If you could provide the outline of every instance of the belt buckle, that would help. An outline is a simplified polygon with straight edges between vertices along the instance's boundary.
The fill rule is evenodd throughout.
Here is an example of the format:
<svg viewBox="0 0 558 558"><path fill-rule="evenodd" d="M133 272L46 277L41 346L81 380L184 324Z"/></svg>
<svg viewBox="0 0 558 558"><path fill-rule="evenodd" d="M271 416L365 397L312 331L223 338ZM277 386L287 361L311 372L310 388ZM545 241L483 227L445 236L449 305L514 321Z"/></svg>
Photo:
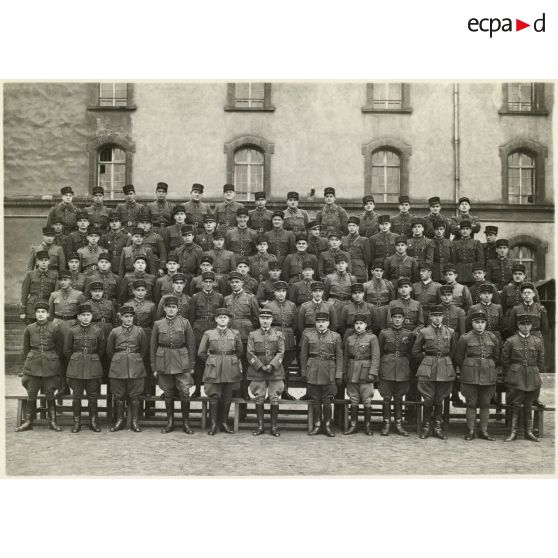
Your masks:
<svg viewBox="0 0 558 558"><path fill-rule="evenodd" d="M395 351L394 355L396 356L394 357L398 357L400 356L400 352L399 351Z"/></svg>
<svg viewBox="0 0 558 558"><path fill-rule="evenodd" d="M442 353L440 352L436 352L436 358L440 358L442 357Z"/></svg>
<svg viewBox="0 0 558 558"><path fill-rule="evenodd" d="M405 324L409 324L410 322L409 318L405 318L404 322Z"/></svg>
<svg viewBox="0 0 558 558"><path fill-rule="evenodd" d="M271 352L271 351L267 349L266 348L265 354L267 358L270 354Z"/></svg>
<svg viewBox="0 0 558 558"><path fill-rule="evenodd" d="M522 362L524 366L527 366L528 365L528 361L527 360L523 360Z"/></svg>

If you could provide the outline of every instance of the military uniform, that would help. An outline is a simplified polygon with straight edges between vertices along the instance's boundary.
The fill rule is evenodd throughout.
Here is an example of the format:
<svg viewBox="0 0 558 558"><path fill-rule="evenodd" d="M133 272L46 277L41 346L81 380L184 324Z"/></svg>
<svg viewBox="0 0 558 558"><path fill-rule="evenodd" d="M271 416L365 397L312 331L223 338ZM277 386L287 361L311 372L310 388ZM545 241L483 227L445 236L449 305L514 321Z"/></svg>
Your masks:
<svg viewBox="0 0 558 558"><path fill-rule="evenodd" d="M492 303L497 304L501 303L499 294L498 290L494 284L487 281L481 281L477 281L472 285L470 286L469 290L473 304L476 305L481 302L480 297L480 286L484 284L490 284L492 287L492 291L493 295L492 299Z"/></svg>
<svg viewBox="0 0 558 558"><path fill-rule="evenodd" d="M314 234L308 234L308 245L307 252L314 255L319 258L320 254L325 251L329 249L329 243L327 239L323 237L319 236L315 236Z"/></svg>
<svg viewBox="0 0 558 558"><path fill-rule="evenodd" d="M49 269L56 271L65 269L66 265L66 256L63 250L60 246L54 244L48 245L43 242L41 245L32 245L27 265L27 270L32 272L36 267L36 254L40 251L47 251L49 256Z"/></svg>
<svg viewBox="0 0 558 558"><path fill-rule="evenodd" d="M119 217L123 227L126 231L136 227L137 225L139 215L143 208L143 206L135 200L131 202L127 201L123 203L117 204L115 210L115 214Z"/></svg>
<svg viewBox="0 0 558 558"><path fill-rule="evenodd" d="M213 271L217 274L221 275L226 278L230 272L234 270L235 266L235 257L234 253L228 250L222 249L217 249L213 248L204 254L213 258Z"/></svg>
<svg viewBox="0 0 558 558"><path fill-rule="evenodd" d="M498 290L502 290L504 286L513 280L512 269L514 262L507 257L504 258L496 257L497 258L488 260L487 265L487 279L496 284Z"/></svg>
<svg viewBox="0 0 558 558"><path fill-rule="evenodd" d="M512 281L502 289L501 296L501 303L504 316L503 318L502 333L504 339L511 335L516 331L512 328L510 321L511 310L516 306L521 305L523 302L521 287L524 282L518 282ZM539 303L540 301L538 293L535 287L535 293L534 302Z"/></svg>
<svg viewBox="0 0 558 558"><path fill-rule="evenodd" d="M160 233L150 230L144 234L143 245L151 250L153 261L153 273L156 275L159 269L165 269L166 260L167 254L165 244L163 238Z"/></svg>
<svg viewBox="0 0 558 558"><path fill-rule="evenodd" d="M467 285L471 285L475 282L472 273L472 265L477 262L483 261L484 255L480 241L470 238L453 240L455 262L457 274L461 283Z"/></svg>
<svg viewBox="0 0 558 558"><path fill-rule="evenodd" d="M266 232L271 230L272 226L272 220L273 212L266 209L256 208L256 209L249 211L249 227L257 232L255 233L262 235Z"/></svg>
<svg viewBox="0 0 558 558"><path fill-rule="evenodd" d="M451 220L447 217L441 214L436 214L430 213L421 218L424 224L424 236L431 239L435 238L434 230L436 225L441 221L445 224L445 229L444 238L449 240L450 236Z"/></svg>
<svg viewBox="0 0 558 558"><path fill-rule="evenodd" d="M357 233L355 236L350 234L342 238L342 247L349 255L351 259L351 271L355 276L358 281L363 283L367 281L368 275L367 271L371 263L370 254L370 246L367 238L361 236Z"/></svg>
<svg viewBox="0 0 558 558"><path fill-rule="evenodd" d="M137 256L141 255L145 257L146 261L146 272L156 276L158 269L154 255L150 247L142 245L139 246L135 245L133 246L127 246L123 248L119 266L119 277L122 279L127 273L135 271L133 265Z"/></svg>
<svg viewBox="0 0 558 558"><path fill-rule="evenodd" d="M62 233L55 233L54 238L53 244L62 248L64 254L67 254L69 251L69 236L66 235Z"/></svg>
<svg viewBox="0 0 558 558"><path fill-rule="evenodd" d="M472 304L473 304L470 292L467 286L464 285L457 282L455 282L451 285L453 288L453 304L464 309L466 313Z"/></svg>
<svg viewBox="0 0 558 558"><path fill-rule="evenodd" d="M299 208L295 209L288 207L284 211L284 221L283 226L286 231L291 231L295 234L306 232L307 226L310 221L309 216L307 211Z"/></svg>
<svg viewBox="0 0 558 558"><path fill-rule="evenodd" d="M62 333L65 334L69 328L73 326L76 322L78 307L81 303L85 302L85 298L81 291L70 287L66 290L62 289L52 292L49 298L49 313L54 325L62 330Z"/></svg>
<svg viewBox="0 0 558 558"><path fill-rule="evenodd" d="M178 223L174 223L173 225L170 225L165 228L162 234L163 239L165 243L167 254L173 251L176 253L176 250L183 245L182 233L182 229L183 225ZM174 209L176 210L176 206ZM180 209L184 209L183 207Z"/></svg>
<svg viewBox="0 0 558 558"><path fill-rule="evenodd" d="M356 315L366 316L367 331L373 331L373 329L379 329L378 325L374 322L375 310L375 306L364 301L357 303L353 300L345 305L338 316L338 329L344 340L354 333L354 324Z"/></svg>
<svg viewBox="0 0 558 558"><path fill-rule="evenodd" d="M484 255L484 262L486 266L490 260L497 259L498 255L496 251L496 242L490 242L492 243L485 242L487 243L481 243L483 249Z"/></svg>
<svg viewBox="0 0 558 558"><path fill-rule="evenodd" d="M410 213L399 213L399 214L391 218L391 224L392 222L391 231L399 236L404 236L408 238L412 237L412 221L417 217Z"/></svg>
<svg viewBox="0 0 558 558"><path fill-rule="evenodd" d="M285 300L283 303L273 300L265 306L271 311L273 316L272 327L277 331L282 333L284 340L284 350L283 365L285 372L285 381L284 391L288 390L288 380L289 368L295 358L296 350L296 345L297 311L295 304L289 300Z"/></svg>
<svg viewBox="0 0 558 558"><path fill-rule="evenodd" d="M327 275L324 284L324 297L327 301L332 303L337 317L341 317L341 312L343 308L351 299L351 286L357 281L354 275L344 272L336 271Z"/></svg>
<svg viewBox="0 0 558 558"><path fill-rule="evenodd" d="M305 264L309 263L314 268L314 277L318 276L318 268L319 266L318 259L315 255L310 254L306 251L296 251L285 258L282 265L282 276L285 281L291 284L299 282L302 278L302 271Z"/></svg>
<svg viewBox="0 0 558 558"><path fill-rule="evenodd" d="M236 227L237 223L236 218L238 209L244 209L244 205L234 200L230 202L221 202L215 206L215 217L219 231L224 234L228 231Z"/></svg>
<svg viewBox="0 0 558 558"><path fill-rule="evenodd" d="M389 302L395 298L395 291L391 282L384 279L377 279L374 277L369 281L364 283L363 287L366 301L374 306L374 316L373 321L377 330L385 329L387 326L387 311Z"/></svg>
<svg viewBox="0 0 558 558"><path fill-rule="evenodd" d="M289 292L288 297L298 308L304 303L310 301L312 298L311 284L315 281L312 279L307 280L303 279L302 280L292 284Z"/></svg>
<svg viewBox="0 0 558 558"><path fill-rule="evenodd" d="M364 237L369 238L375 235L379 232L378 219L380 214L375 211L367 212L369 211L364 211L358 215L360 221L359 228L359 234Z"/></svg>
<svg viewBox="0 0 558 558"><path fill-rule="evenodd" d="M269 253L275 255L280 264L282 265L287 255L296 252L296 247L295 234L289 230L273 228L262 236L268 241L268 249Z"/></svg>
<svg viewBox="0 0 558 558"><path fill-rule="evenodd" d="M401 307L404 312L403 328L412 331L418 330L424 327L425 322L421 306L419 302L411 298L405 299L399 297L390 301L388 305L387 320L388 325L391 325L391 309L394 307Z"/></svg>
<svg viewBox="0 0 558 558"><path fill-rule="evenodd" d="M444 281L444 268L448 263L453 262L455 258L453 242L446 238L439 239L435 236L432 240L434 250L433 251L433 268L432 279L435 281Z"/></svg>
<svg viewBox="0 0 558 558"><path fill-rule="evenodd" d="M268 279L260 283L259 284L256 293L255 293L258 304L262 305L263 304L268 303L274 300L274 285L276 281L268 278Z"/></svg>
<svg viewBox="0 0 558 558"><path fill-rule="evenodd" d="M178 315L184 318L188 318L189 314L189 306L191 298L186 294L184 292L179 295L173 292L172 293L166 294L162 296L156 308L156 320L159 320L165 316L165 312L164 309L165 305L165 301L170 297L177 297Z"/></svg>
<svg viewBox="0 0 558 558"><path fill-rule="evenodd" d="M88 276L84 273L69 271L71 282L71 286L76 290L84 293L85 288L85 284ZM60 289L60 283L61 282L57 281L56 288L57 290Z"/></svg>
<svg viewBox="0 0 558 558"><path fill-rule="evenodd" d="M347 233L348 214L342 207L334 203L330 205L326 204L316 213L316 220L319 225L322 225L320 235L327 238L331 233L335 233L339 235L339 237Z"/></svg>
<svg viewBox="0 0 558 558"><path fill-rule="evenodd" d="M428 282L420 281L412 284L412 296L421 304L425 321L427 324L429 316L429 309L431 305L439 304L439 288L443 285L430 279Z"/></svg>
<svg viewBox="0 0 558 558"><path fill-rule="evenodd" d="M205 215L211 215L211 208L206 202L197 201L192 199L184 204L184 208L186 213L186 224L193 226L194 236L197 236L200 232L204 230L203 224Z"/></svg>
<svg viewBox="0 0 558 558"><path fill-rule="evenodd" d="M535 302L528 305L523 302L520 304L513 307L510 313L510 330L513 332L517 331L518 319L525 314L531 317L532 328L530 334L533 336L539 337L542 342L542 335L549 333L548 319L548 315L545 308L542 304Z"/></svg>
<svg viewBox="0 0 558 558"><path fill-rule="evenodd" d="M174 291L173 280L173 276L180 272L176 272L173 274L168 273L161 277L157 278L153 290L153 301L157 304L161 301L162 296L170 294Z"/></svg>
<svg viewBox="0 0 558 558"><path fill-rule="evenodd" d="M255 278L260 283L268 279L269 275L269 271L268 267L271 262L278 262L277 258L272 254L260 254L258 253L250 257L250 263L249 272L251 276Z"/></svg>
<svg viewBox="0 0 558 558"><path fill-rule="evenodd" d="M400 277L409 277L413 283L419 279L417 261L413 258L407 255L401 256L395 254L385 259L385 278L395 283Z"/></svg>
<svg viewBox="0 0 558 558"><path fill-rule="evenodd" d="M466 317L466 327L467 331L470 331L472 327L472 314L480 312L486 314L486 331L492 332L498 339L501 344L501 335L503 316L502 307L498 304L491 303L489 304L485 304L481 302L470 307Z"/></svg>
<svg viewBox="0 0 558 558"><path fill-rule="evenodd" d="M110 230L102 239L102 243L106 248L110 256L111 265L111 269L115 272L119 270L122 251L128 241L128 235L122 228L117 231Z"/></svg>
<svg viewBox="0 0 558 558"><path fill-rule="evenodd" d="M87 214L90 224L97 227L104 232L108 229L109 223L109 208L102 203L100 204L93 203L92 205L85 207L83 211Z"/></svg>
<svg viewBox="0 0 558 558"><path fill-rule="evenodd" d="M146 300L152 300L154 288L156 280L155 276L147 273L134 271L126 273L120 283L119 298L119 302L122 304L133 297L133 282L140 279L146 281L147 287Z"/></svg>
<svg viewBox="0 0 558 558"><path fill-rule="evenodd" d="M90 298L90 284L97 281L103 282L103 298L116 304L118 296L120 281L119 277L111 271L104 272L99 270L97 270L85 277L83 292L86 298Z"/></svg>
<svg viewBox="0 0 558 558"><path fill-rule="evenodd" d="M380 232L370 237L370 255L371 261L382 260L382 261L395 254L395 239L398 235L389 231L387 232Z"/></svg>
<svg viewBox="0 0 558 558"><path fill-rule="evenodd" d="M194 238L194 243L201 247L204 253L208 253L214 246L213 242L214 238L214 232L210 233L204 230L200 233Z"/></svg>
<svg viewBox="0 0 558 558"><path fill-rule="evenodd" d="M340 255L345 257L347 262L347 272L352 273L352 260L349 253L340 249L330 249L327 250L320 253L318 261L318 273L314 276L324 280L329 275L336 271L335 258Z"/></svg>
<svg viewBox="0 0 558 558"><path fill-rule="evenodd" d="M225 236L225 247L236 255L249 257L254 255L256 252L255 244L259 234L255 231L247 227L241 228L238 226L228 230Z"/></svg>
<svg viewBox="0 0 558 558"><path fill-rule="evenodd" d="M191 244L184 244L176 250L176 256L178 257L180 266L181 272L185 274L188 282L195 276L199 269L199 266L203 255L203 251L200 247L193 243Z"/></svg>
<svg viewBox="0 0 558 558"><path fill-rule="evenodd" d="M87 274L96 271L98 262L99 256L104 250L98 245L94 246L88 245L78 249L77 252L79 256L81 264L81 269L83 273Z"/></svg>
<svg viewBox="0 0 558 558"><path fill-rule="evenodd" d="M458 215L450 218L450 231L454 236L454 241L461 239L460 230L460 226L463 221L469 221L471 224L472 232L470 238L472 239L474 238L474 234L479 232L481 227L479 218L468 213L464 214L459 211ZM483 252L482 258L475 261L483 261L484 254Z"/></svg>
<svg viewBox="0 0 558 558"><path fill-rule="evenodd" d="M83 231L78 229L74 231L69 234L68 249L68 260L70 252L78 252L79 249L84 247L88 245L87 234L87 230Z"/></svg>
<svg viewBox="0 0 558 558"><path fill-rule="evenodd" d="M407 240L408 249L407 254L415 259L419 267L424 263L433 264L434 260L434 245L432 241L424 236L417 237L413 236Z"/></svg>
<svg viewBox="0 0 558 558"><path fill-rule="evenodd" d="M55 289L57 278L57 272L52 270L41 271L37 269L26 273L25 277L22 283L20 305L20 315L25 313L27 322L35 320L34 304L40 300L48 300L51 294Z"/></svg>
<svg viewBox="0 0 558 558"><path fill-rule="evenodd" d="M146 210L155 229L162 234L165 228L172 225L173 217L173 211L174 205L166 200L160 201L156 200L146 204Z"/></svg>
<svg viewBox="0 0 558 558"><path fill-rule="evenodd" d="M306 330L311 330L315 329L316 317L316 313L327 313L329 317L329 329L333 331L337 331L337 317L332 303L322 300L317 304L313 299L308 302L306 302L301 305L298 311L297 328L300 335Z"/></svg>
<svg viewBox="0 0 558 558"><path fill-rule="evenodd" d="M79 211L73 203L66 204L65 202L60 202L49 210L47 218L46 226L51 227L55 218L61 219L64 227L64 232L68 234L75 229L77 222L77 215Z"/></svg>

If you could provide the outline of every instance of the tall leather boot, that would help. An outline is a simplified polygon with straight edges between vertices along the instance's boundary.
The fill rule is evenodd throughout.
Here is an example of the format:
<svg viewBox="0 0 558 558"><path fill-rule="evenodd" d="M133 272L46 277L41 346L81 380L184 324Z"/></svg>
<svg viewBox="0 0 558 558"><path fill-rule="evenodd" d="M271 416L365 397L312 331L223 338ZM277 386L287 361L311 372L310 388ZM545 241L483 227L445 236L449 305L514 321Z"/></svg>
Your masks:
<svg viewBox="0 0 558 558"><path fill-rule="evenodd" d="M531 404L524 404L524 418L525 424L524 435L524 439L529 440L535 442L540 442L539 438L533 434L533 420L531 408Z"/></svg>
<svg viewBox="0 0 558 558"><path fill-rule="evenodd" d="M222 403L221 427L222 431L228 434L234 434L234 430L231 429L228 425L228 419L231 403L230 401Z"/></svg>
<svg viewBox="0 0 558 558"><path fill-rule="evenodd" d="M131 430L134 432L141 432L141 429L138 423L139 417L139 408L140 402L137 398L130 401L131 415Z"/></svg>
<svg viewBox="0 0 558 558"><path fill-rule="evenodd" d="M454 383L452 389L451 402L455 408L462 408L466 406L465 402L460 396L459 390L460 384L458 381L454 381Z"/></svg>
<svg viewBox="0 0 558 558"><path fill-rule="evenodd" d="M89 423L89 429L94 432L100 432L101 430L97 423L98 413L97 404L97 400L88 400Z"/></svg>
<svg viewBox="0 0 558 558"><path fill-rule="evenodd" d="M74 425L72 429L72 433L77 433L81 431L81 400L72 400L72 406Z"/></svg>
<svg viewBox="0 0 558 558"><path fill-rule="evenodd" d="M350 412L350 423L349 428L343 434L348 435L356 433L358 428L358 414L359 408L360 407L351 405Z"/></svg>
<svg viewBox="0 0 558 558"><path fill-rule="evenodd" d="M432 406L424 406L423 411L423 421L422 430L420 435L420 439L425 439L429 437L431 433L431 424L433 408Z"/></svg>
<svg viewBox="0 0 558 558"><path fill-rule="evenodd" d="M58 400L58 404L61 405L63 401L62 402L62 397L70 394L70 389L66 379L64 375L63 377L62 375L59 389L57 390L56 397Z"/></svg>
<svg viewBox="0 0 558 558"><path fill-rule="evenodd" d="M443 430L443 418L442 414L443 410L443 404L439 403L434 406L434 420L433 435L437 438L443 440L447 440L447 437Z"/></svg>
<svg viewBox="0 0 558 558"><path fill-rule="evenodd" d="M464 435L464 439L468 441L473 440L475 437L476 413L476 409L470 408L466 408L465 412L466 416L467 433Z"/></svg>
<svg viewBox="0 0 558 558"><path fill-rule="evenodd" d="M312 404L313 412L314 429L307 433L311 436L315 435L320 434L321 430L321 404Z"/></svg>
<svg viewBox="0 0 558 558"><path fill-rule="evenodd" d="M296 397L295 397L288 392L289 382L289 373L287 369L285 369L284 389L282 394L281 395L281 399L286 400L296 400Z"/></svg>
<svg viewBox="0 0 558 558"><path fill-rule="evenodd" d="M182 421L183 423L182 428L183 432L189 435L194 434L193 430L189 427L190 400L181 399L181 407Z"/></svg>
<svg viewBox="0 0 558 558"><path fill-rule="evenodd" d="M487 430L488 426L490 408L482 408L479 410L480 420L480 431L477 438L495 442L495 438L489 435Z"/></svg>
<svg viewBox="0 0 558 558"><path fill-rule="evenodd" d="M372 408L370 407L365 407L364 410L365 432L366 435L371 436L373 435L372 424L371 420L372 414Z"/></svg>
<svg viewBox="0 0 558 558"><path fill-rule="evenodd" d="M402 423L403 413L402 398L395 398L394 401L395 430L397 434L401 436L408 437L409 433L403 428Z"/></svg>
<svg viewBox="0 0 558 558"><path fill-rule="evenodd" d="M27 400L24 421L20 426L15 429L15 432L21 432L33 429L34 420L36 412L36 400Z"/></svg>
<svg viewBox="0 0 558 558"><path fill-rule="evenodd" d="M124 406L125 402L122 400L116 400L115 407L116 420L114 424L110 429L111 432L115 432L123 429L125 425L124 412Z"/></svg>
<svg viewBox="0 0 558 558"><path fill-rule="evenodd" d="M383 425L381 431L381 436L389 436L390 431L391 415L391 404L390 400L384 399L382 407L383 419Z"/></svg>
<svg viewBox="0 0 558 558"><path fill-rule="evenodd" d="M168 433L174 431L174 400L170 399L165 399L165 406L167 418L167 425L161 429L161 433Z"/></svg>
<svg viewBox="0 0 558 558"><path fill-rule="evenodd" d="M514 405L511 411L511 418L510 433L508 437L504 439L504 442L511 442L516 440L517 438L519 411L520 409Z"/></svg>
<svg viewBox="0 0 558 558"><path fill-rule="evenodd" d="M208 435L215 435L218 431L218 401L211 400L209 403L210 427L208 431Z"/></svg>
<svg viewBox="0 0 558 558"><path fill-rule="evenodd" d="M258 426L256 430L252 432L254 436L258 436L264 434L264 405L262 404L256 404L256 411Z"/></svg>
<svg viewBox="0 0 558 558"><path fill-rule="evenodd" d="M271 423L271 429L270 433L274 436L279 438L280 434L278 431L278 419L279 405L271 405L270 407Z"/></svg>
<svg viewBox="0 0 558 558"><path fill-rule="evenodd" d="M323 404L324 418L324 433L329 437L335 437L335 433L331 430L332 410L332 404Z"/></svg>

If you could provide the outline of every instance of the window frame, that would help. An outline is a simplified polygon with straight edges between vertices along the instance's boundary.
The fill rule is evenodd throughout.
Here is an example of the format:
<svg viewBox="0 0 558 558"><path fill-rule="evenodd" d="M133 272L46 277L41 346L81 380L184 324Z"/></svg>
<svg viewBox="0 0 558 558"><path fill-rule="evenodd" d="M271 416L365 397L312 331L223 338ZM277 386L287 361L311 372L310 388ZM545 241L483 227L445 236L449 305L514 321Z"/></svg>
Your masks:
<svg viewBox="0 0 558 558"><path fill-rule="evenodd" d="M509 238L508 243L509 241L510 260L512 250L517 246L524 246L530 249L534 255L533 260L533 275L536 275L530 278L531 282L535 282L545 278L546 268L546 253L548 252L549 244L548 242L530 235L518 235Z"/></svg>
<svg viewBox="0 0 558 558"><path fill-rule="evenodd" d="M268 82L241 82L244 83L264 83L264 105L260 107L241 107L236 105L236 83L227 83L227 100L224 109L227 112L275 112L275 106L271 103L272 84Z"/></svg>
<svg viewBox="0 0 558 558"><path fill-rule="evenodd" d="M410 102L410 83L398 82L375 82L375 83L366 83L366 99L365 104L361 109L362 114L363 113L394 114L411 114L412 110ZM402 94L402 99L401 108L376 108L374 105L374 87L376 86L390 84L395 84L400 83Z"/></svg>
<svg viewBox="0 0 558 558"><path fill-rule="evenodd" d="M520 116L546 116L550 113L545 104L545 83L533 82L508 82L502 84L502 105L499 111L498 111L500 115ZM532 111L515 111L509 109L509 86L514 85L520 83L530 83L533 87Z"/></svg>
<svg viewBox="0 0 558 558"><path fill-rule="evenodd" d="M124 106L106 106L100 105L100 89L102 84L112 83L114 84L123 82L99 82L91 85L93 89L91 95L92 103L87 108L91 111L103 111L116 112L120 111L126 112L135 111L137 108L134 102L134 87L132 83L126 83L127 89L127 104Z"/></svg>
<svg viewBox="0 0 558 558"><path fill-rule="evenodd" d="M371 193L375 198L377 203L397 203L398 199L397 199L401 194L401 153L393 149L384 148L379 148L371 152L370 156L371 172ZM397 192L393 193L388 193L387 190L383 192L378 192L373 190L374 166L374 156L379 153L383 154L392 153L398 158L398 165L396 166L387 164L387 160L384 160L382 165L377 165L378 168L382 168L384 172L384 187L387 187L387 168L398 168L398 175L399 183ZM385 199L388 195L395 196L394 200Z"/></svg>

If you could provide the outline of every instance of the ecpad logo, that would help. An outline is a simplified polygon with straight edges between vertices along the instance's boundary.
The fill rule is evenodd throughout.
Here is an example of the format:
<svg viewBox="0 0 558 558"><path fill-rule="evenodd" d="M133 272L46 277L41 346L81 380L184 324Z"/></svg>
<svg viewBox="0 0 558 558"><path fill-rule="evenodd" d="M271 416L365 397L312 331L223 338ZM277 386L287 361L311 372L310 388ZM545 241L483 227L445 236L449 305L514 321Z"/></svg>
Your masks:
<svg viewBox="0 0 558 558"><path fill-rule="evenodd" d="M480 18L482 19L472 18L468 20L468 30L472 32L488 32L491 39L495 32L507 32L520 31L531 26L531 24L515 18L515 30L513 27L512 18ZM545 32L545 12L542 16L534 21L532 27L535 32Z"/></svg>

